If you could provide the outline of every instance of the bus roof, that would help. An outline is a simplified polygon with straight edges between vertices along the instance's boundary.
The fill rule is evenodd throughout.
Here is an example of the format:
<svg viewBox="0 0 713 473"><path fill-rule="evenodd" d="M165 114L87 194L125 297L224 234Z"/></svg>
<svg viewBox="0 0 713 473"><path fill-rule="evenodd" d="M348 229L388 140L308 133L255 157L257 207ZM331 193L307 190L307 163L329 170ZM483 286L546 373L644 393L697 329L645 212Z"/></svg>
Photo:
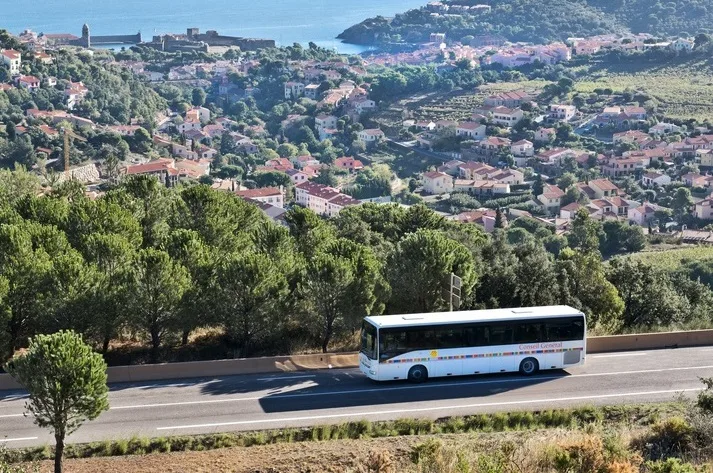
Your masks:
<svg viewBox="0 0 713 473"><path fill-rule="evenodd" d="M583 315L581 311L568 306L545 306L539 307L477 310L433 313L389 315L381 316L369 316L364 319L379 328L432 325L433 324L451 324L471 322L487 322L555 317Z"/></svg>

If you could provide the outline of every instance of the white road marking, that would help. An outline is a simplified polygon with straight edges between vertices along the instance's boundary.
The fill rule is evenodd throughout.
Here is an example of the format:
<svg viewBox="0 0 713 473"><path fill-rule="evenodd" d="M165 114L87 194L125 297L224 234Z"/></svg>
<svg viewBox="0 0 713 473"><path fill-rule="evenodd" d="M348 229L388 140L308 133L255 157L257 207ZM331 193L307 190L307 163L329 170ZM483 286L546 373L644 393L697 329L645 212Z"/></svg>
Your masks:
<svg viewBox="0 0 713 473"><path fill-rule="evenodd" d="M492 407L534 404L544 402L549 403L603 399L669 394L675 394L687 392L697 392L705 388L697 388L641 392L608 394L587 396L578 396L557 398L484 403L418 408L399 409L380 411L363 412L282 418L202 424L161 427L157 427L157 431L207 428L255 424L319 420L335 418L353 417L357 418L371 417L383 415L404 414L411 414L415 412L429 412L469 408Z"/></svg>
<svg viewBox="0 0 713 473"><path fill-rule="evenodd" d="M429 384L375 388L371 389L361 389L307 393L267 395L248 397L204 400L121 406L112 406L109 410L117 410L162 407L172 407L188 405L198 405L234 402L257 401L265 399L275 400L293 398L324 396L335 396L353 394L409 390L494 384L509 383L523 383L535 381L565 379L585 377L610 376L635 374L654 373L689 370L713 369L713 365L705 366L668 368L600 373L587 373L571 375L523 377L499 379L498 378L478 381Z"/></svg>
<svg viewBox="0 0 713 473"><path fill-rule="evenodd" d="M11 414L7 415L0 415L0 418L9 418L18 417L22 417L25 415L23 414Z"/></svg>
<svg viewBox="0 0 713 473"><path fill-rule="evenodd" d="M10 442L23 441L36 440L39 438L37 437L27 437L25 438L9 438L11 439L5 438L0 438L0 442Z"/></svg>
<svg viewBox="0 0 713 473"><path fill-rule="evenodd" d="M257 381L269 381L291 379L316 378L316 375L301 375L299 376L278 377L258 378Z"/></svg>
<svg viewBox="0 0 713 473"><path fill-rule="evenodd" d="M622 357L643 356L649 354L645 352L638 352L636 353L630 353L612 354L590 355L589 354L588 358L605 358Z"/></svg>
<svg viewBox="0 0 713 473"><path fill-rule="evenodd" d="M115 385L122 386L120 389L138 389L159 388L166 387L164 388L182 387L202 385L205 385L213 383L220 382L220 380L210 380L206 381L195 382L163 383L158 383L142 385L135 385L130 382L120 383L111 383L110 388Z"/></svg>

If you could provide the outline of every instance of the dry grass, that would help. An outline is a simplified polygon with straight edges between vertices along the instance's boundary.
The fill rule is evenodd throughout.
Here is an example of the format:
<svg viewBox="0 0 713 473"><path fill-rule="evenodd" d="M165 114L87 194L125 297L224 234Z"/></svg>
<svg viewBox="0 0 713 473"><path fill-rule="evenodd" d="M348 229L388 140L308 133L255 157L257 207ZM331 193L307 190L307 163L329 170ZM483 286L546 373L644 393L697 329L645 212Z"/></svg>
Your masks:
<svg viewBox="0 0 713 473"><path fill-rule="evenodd" d="M454 452L461 452L463 461L473 465L497 452L504 452L503 461L518 465L521 471L533 472L542 471L552 446L575 447L582 444L586 445L601 434L600 430L592 431L561 429L547 429L538 431L522 432L506 432L483 434L448 434L353 440L337 440L331 441L230 448L200 452L161 453L148 455L65 460L66 470L75 473L101 473L109 471L140 473L167 472L181 472L284 473L323 472L327 473L373 471L363 468L374 461L374 452L387 452L379 455L388 457L395 472L416 473L423 470L412 461L412 453L416 446L435 441L446 447L441 460L450 464L457 456ZM624 444L638 431L625 428L617 433L618 441ZM51 461L41 463L42 472L50 472L52 467Z"/></svg>

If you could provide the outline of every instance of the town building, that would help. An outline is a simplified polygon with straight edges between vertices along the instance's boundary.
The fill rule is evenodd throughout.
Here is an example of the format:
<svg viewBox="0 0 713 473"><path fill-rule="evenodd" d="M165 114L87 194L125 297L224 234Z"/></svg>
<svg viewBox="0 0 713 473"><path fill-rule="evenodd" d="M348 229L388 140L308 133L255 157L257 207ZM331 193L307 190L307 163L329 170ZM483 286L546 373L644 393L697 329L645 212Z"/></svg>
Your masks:
<svg viewBox="0 0 713 473"><path fill-rule="evenodd" d="M235 192L237 196L245 199L249 199L275 206L279 208L284 208L284 203L285 197L284 189L282 186L278 187L270 187L251 189L239 190Z"/></svg>
<svg viewBox="0 0 713 473"><path fill-rule="evenodd" d="M368 144L372 144L377 143L385 138L385 134L379 129L364 129L358 133L358 139Z"/></svg>
<svg viewBox="0 0 713 473"><path fill-rule="evenodd" d="M357 205L361 204L361 202L347 195L340 193L337 189L324 185L311 182L305 182L295 187L295 202L307 208L320 215L331 217L337 216L342 209L348 206Z"/></svg>
<svg viewBox="0 0 713 473"><path fill-rule="evenodd" d="M575 117L577 112L577 108L573 105L554 104L549 106L548 115L549 120L561 121L570 121Z"/></svg>
<svg viewBox="0 0 713 473"><path fill-rule="evenodd" d="M298 82L291 81L286 83L284 88L285 94L285 99L296 99L304 95L305 89L305 84Z"/></svg>
<svg viewBox="0 0 713 473"><path fill-rule="evenodd" d="M482 139L486 137L486 126L482 124L474 122L462 122L456 129L456 135L469 139L478 140ZM435 129L435 123L434 126Z"/></svg>
<svg viewBox="0 0 713 473"><path fill-rule="evenodd" d="M359 160L352 157L339 157L334 162L334 166L339 169L346 170L350 172L354 172L363 169L364 167L363 163Z"/></svg>
<svg viewBox="0 0 713 473"><path fill-rule="evenodd" d="M21 53L13 49L0 49L0 58L4 64L8 67L9 73L12 76L16 75L20 73L21 63Z"/></svg>
<svg viewBox="0 0 713 473"><path fill-rule="evenodd" d="M657 172L646 172L642 177L641 182L643 186L648 187L663 186L667 185L671 183L671 179L668 175Z"/></svg>
<svg viewBox="0 0 713 473"><path fill-rule="evenodd" d="M423 174L423 190L427 193L433 195L438 195L451 192L453 189L453 179L450 175L440 172L434 171L436 172L427 172Z"/></svg>

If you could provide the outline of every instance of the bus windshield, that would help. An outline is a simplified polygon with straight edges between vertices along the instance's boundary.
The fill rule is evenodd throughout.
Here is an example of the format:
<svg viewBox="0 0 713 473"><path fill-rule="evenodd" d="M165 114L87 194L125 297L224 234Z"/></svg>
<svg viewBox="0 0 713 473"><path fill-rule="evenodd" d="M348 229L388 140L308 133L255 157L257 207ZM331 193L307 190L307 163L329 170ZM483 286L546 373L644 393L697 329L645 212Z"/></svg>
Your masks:
<svg viewBox="0 0 713 473"><path fill-rule="evenodd" d="M362 325L361 338L361 347L360 351L370 359L376 359L377 355L377 334L376 327L365 321L364 321Z"/></svg>

